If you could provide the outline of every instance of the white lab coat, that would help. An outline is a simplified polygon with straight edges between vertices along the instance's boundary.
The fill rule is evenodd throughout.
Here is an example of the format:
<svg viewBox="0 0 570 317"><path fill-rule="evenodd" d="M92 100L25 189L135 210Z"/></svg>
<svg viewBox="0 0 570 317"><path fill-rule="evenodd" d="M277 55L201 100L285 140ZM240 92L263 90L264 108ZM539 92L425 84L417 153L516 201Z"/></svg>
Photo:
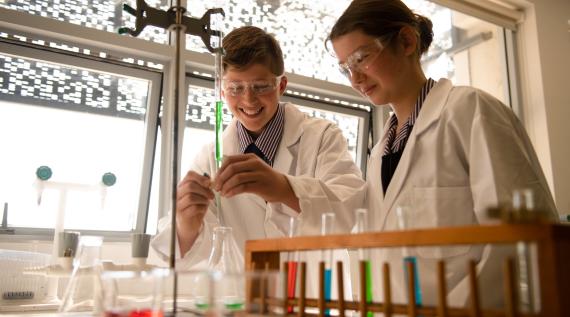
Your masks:
<svg viewBox="0 0 570 317"><path fill-rule="evenodd" d="M375 146L369 159L367 174L368 187L367 200L374 231L398 230L396 206L406 206L410 211L409 228L458 226L493 222L486 214L486 209L502 203L510 203L513 189L530 188L534 191L536 207L556 214L555 206L536 155L524 129L511 110L495 98L484 92L470 87L454 87L449 80L441 79L432 89L426 99L407 142L404 152L386 193L382 191L381 178L382 155L387 135ZM482 246L463 246L440 248L408 248L407 252L416 256L419 262L423 303L437 304L437 259L445 259L447 267L448 302L453 305L464 305L467 301L467 280L466 276L467 258L478 259L478 276L483 307L502 305L502 260L505 255L512 254L512 247ZM387 261L391 267L392 293L396 301L406 302L406 288L403 273L402 249L384 249L374 253L373 261L376 265L375 280L380 281L380 264ZM374 288L374 300L384 299L380 289Z"/></svg>
<svg viewBox="0 0 570 317"><path fill-rule="evenodd" d="M348 233L354 224L354 210L363 204L366 188L366 184L347 150L347 142L341 131L333 122L309 117L297 109L294 105L285 103L284 132L274 160L273 168L286 175L292 188L299 200L301 210L300 214L281 203L266 203L262 198L252 194L243 194L230 198L221 198L223 218L227 226L233 227L233 235L242 253L247 240L287 236L290 216L300 219L299 235L319 235L321 226L321 214L333 211L336 215L336 233ZM212 202L206 215L204 225L193 247L177 263L178 267L189 269L204 268L212 246L211 240L212 230L216 223L217 210ZM170 230L169 216L159 221L159 232L153 240L151 245L164 259L168 258ZM211 175L215 175L214 148L212 143L200 152L191 169L200 174L205 172ZM240 154L235 118L223 133L223 155ZM176 251L180 252L177 244Z"/></svg>

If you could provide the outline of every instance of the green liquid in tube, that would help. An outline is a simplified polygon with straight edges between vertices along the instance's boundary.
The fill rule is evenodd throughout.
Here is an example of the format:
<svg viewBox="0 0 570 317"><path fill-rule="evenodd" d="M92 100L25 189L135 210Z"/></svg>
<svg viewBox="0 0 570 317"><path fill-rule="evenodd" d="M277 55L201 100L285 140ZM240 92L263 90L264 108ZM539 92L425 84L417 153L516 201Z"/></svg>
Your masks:
<svg viewBox="0 0 570 317"><path fill-rule="evenodd" d="M371 261L366 259L365 264L365 270L366 290L366 302L368 303L372 303L372 274ZM368 312L366 317L373 317L373 312Z"/></svg>
<svg viewBox="0 0 570 317"><path fill-rule="evenodd" d="M239 310L243 309L244 305L244 303L240 302L236 302L234 303L224 303L224 307L229 310ZM209 308L209 304L207 303L195 303L196 307L200 309L205 310Z"/></svg>
<svg viewBox="0 0 570 317"><path fill-rule="evenodd" d="M223 130L222 117L223 101L219 100L220 101L216 101L215 115L216 119L215 126L216 141L215 150L215 157L217 168L221 167L223 156L223 145L222 138Z"/></svg>

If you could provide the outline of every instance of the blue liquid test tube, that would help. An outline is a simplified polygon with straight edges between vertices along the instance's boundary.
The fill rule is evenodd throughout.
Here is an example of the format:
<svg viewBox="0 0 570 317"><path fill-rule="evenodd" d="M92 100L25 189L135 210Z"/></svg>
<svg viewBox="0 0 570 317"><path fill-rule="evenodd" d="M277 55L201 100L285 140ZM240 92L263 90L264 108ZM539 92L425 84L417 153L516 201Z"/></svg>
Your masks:
<svg viewBox="0 0 570 317"><path fill-rule="evenodd" d="M408 275L408 263L411 263L414 279L413 283L415 300L415 304L418 306L422 306L422 294L420 286L420 280L417 260L415 256L410 255L409 251L407 247L403 247L403 263L406 286L407 288L409 284ZM410 215L406 214L410 211L406 207L396 206L396 212L398 219L399 230L404 230L409 229L408 221L407 220Z"/></svg>
<svg viewBox="0 0 570 317"><path fill-rule="evenodd" d="M325 301L330 301L332 298L332 276L333 254L333 250L327 249L322 251L322 261L324 261L325 265L324 287L325 291ZM335 213L323 213L321 220L322 220L321 227L321 235L325 236L334 233ZM325 316L330 316L330 309L325 309Z"/></svg>

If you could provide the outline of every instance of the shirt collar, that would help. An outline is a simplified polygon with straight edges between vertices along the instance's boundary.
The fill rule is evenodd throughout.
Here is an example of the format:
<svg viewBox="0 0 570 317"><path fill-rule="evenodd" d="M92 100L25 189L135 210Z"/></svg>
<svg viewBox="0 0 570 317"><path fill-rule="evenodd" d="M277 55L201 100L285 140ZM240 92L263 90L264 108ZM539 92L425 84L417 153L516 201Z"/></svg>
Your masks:
<svg viewBox="0 0 570 317"><path fill-rule="evenodd" d="M240 153L244 153L247 147L253 142L260 149L271 164L273 163L277 150L277 148L282 138L284 127L284 107L282 104L278 104L278 108L275 115L273 117L267 124L260 135L254 140L245 127L238 121L236 121Z"/></svg>
<svg viewBox="0 0 570 317"><path fill-rule="evenodd" d="M431 78L429 78L423 86L419 94L411 114L396 136L396 132L398 123L397 117L393 114L389 120L389 127L387 131L387 141L382 155L385 155L401 151L405 146L410 133L416 121L425 100L430 90L437 83Z"/></svg>

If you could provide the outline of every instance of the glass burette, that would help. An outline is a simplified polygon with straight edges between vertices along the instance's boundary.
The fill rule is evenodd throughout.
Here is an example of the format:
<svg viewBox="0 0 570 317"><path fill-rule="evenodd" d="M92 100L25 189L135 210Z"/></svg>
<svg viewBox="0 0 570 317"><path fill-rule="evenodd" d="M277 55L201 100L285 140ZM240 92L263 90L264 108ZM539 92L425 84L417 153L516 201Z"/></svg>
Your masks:
<svg viewBox="0 0 570 317"><path fill-rule="evenodd" d="M221 167L223 158L223 104L222 93L223 59L223 49L222 49L216 51L215 56L215 154L215 166L214 170L216 175ZM217 208L217 218L219 226L226 226L223 217L220 194L218 191L215 191L215 201ZM217 18L213 21L217 24L217 27L220 31L220 35L218 38L218 47L222 48L222 38L223 38L221 18Z"/></svg>

